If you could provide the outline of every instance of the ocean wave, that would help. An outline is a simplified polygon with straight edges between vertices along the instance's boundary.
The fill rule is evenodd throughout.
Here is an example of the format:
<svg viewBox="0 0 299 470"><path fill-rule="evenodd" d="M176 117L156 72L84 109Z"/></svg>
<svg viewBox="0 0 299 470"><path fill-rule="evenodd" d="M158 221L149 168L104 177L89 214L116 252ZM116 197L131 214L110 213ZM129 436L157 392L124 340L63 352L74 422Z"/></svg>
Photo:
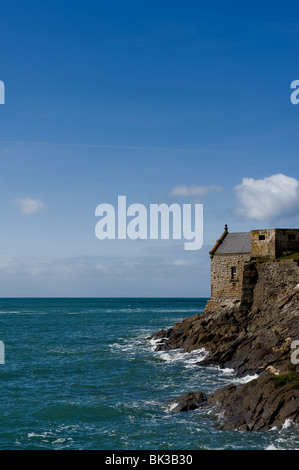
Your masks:
<svg viewBox="0 0 299 470"><path fill-rule="evenodd" d="M265 450L268 451L279 450L275 445L271 444L267 446L266 446Z"/></svg>
<svg viewBox="0 0 299 470"><path fill-rule="evenodd" d="M295 450L299 450L299 428L297 424L291 418L287 418L279 430L275 425L270 431L274 433L275 438L270 439L273 441L264 449L267 450L286 450L290 449Z"/></svg>
<svg viewBox="0 0 299 470"><path fill-rule="evenodd" d="M19 311L14 311L0 310L0 314L13 314L22 313Z"/></svg>
<svg viewBox="0 0 299 470"><path fill-rule="evenodd" d="M170 308L161 308L157 307L149 308L144 308L134 307L132 308L106 308L102 310L106 313L137 313L135 312L142 313L168 313L172 315L174 314L181 313L186 313L190 314L194 313L198 313L198 314L203 312L203 309L199 308L182 309Z"/></svg>
<svg viewBox="0 0 299 470"><path fill-rule="evenodd" d="M234 380L232 381L236 384L244 384L249 382L253 380L258 378L259 377L258 374L254 374L256 375L247 375L243 377L239 378L237 378Z"/></svg>
<svg viewBox="0 0 299 470"><path fill-rule="evenodd" d="M291 419L286 419L282 427L282 429L287 429L291 427L298 427L296 423Z"/></svg>
<svg viewBox="0 0 299 470"><path fill-rule="evenodd" d="M10 314L27 315L47 315L50 313L48 312L29 311L0 311L0 314L3 315Z"/></svg>
<svg viewBox="0 0 299 470"><path fill-rule="evenodd" d="M165 406L167 412L171 412L174 409L180 404L175 402L170 404L169 404Z"/></svg>
<svg viewBox="0 0 299 470"><path fill-rule="evenodd" d="M184 362L185 366L190 368L195 366L202 361L208 356L208 351L203 348L188 352L184 352L180 349L171 350L167 351L156 351L155 354L161 359L166 362L170 363L179 362Z"/></svg>
<svg viewBox="0 0 299 470"><path fill-rule="evenodd" d="M84 311L80 311L78 312L66 312L67 315L78 315L88 313Z"/></svg>
<svg viewBox="0 0 299 470"><path fill-rule="evenodd" d="M55 435L54 434L54 433L50 431L46 431L42 433L41 434L33 432L27 434L27 437L30 438L43 438L51 436Z"/></svg>
<svg viewBox="0 0 299 470"><path fill-rule="evenodd" d="M235 375L235 370L231 368L223 368L219 366L210 366L214 369L216 369L224 375Z"/></svg>
<svg viewBox="0 0 299 470"><path fill-rule="evenodd" d="M34 441L35 444L39 444L41 446L46 443L50 445L51 446L55 446L52 448L61 448L61 445L63 445L63 448L67 448L73 440L73 438L65 436L59 436L59 434L62 431L58 429L54 431L45 431L40 433L32 432L28 433L27 436L28 439Z"/></svg>
<svg viewBox="0 0 299 470"><path fill-rule="evenodd" d="M164 337L164 338L151 339L150 338L149 343L151 346L151 351L154 352L155 352L157 346L164 343L164 342L168 341L168 338Z"/></svg>

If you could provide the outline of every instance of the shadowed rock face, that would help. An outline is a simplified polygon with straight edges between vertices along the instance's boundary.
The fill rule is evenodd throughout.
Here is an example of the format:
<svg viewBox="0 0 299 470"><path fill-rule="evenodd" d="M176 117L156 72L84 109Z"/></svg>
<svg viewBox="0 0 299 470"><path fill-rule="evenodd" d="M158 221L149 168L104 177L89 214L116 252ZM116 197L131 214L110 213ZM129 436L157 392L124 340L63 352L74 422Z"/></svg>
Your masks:
<svg viewBox="0 0 299 470"><path fill-rule="evenodd" d="M210 353L200 365L211 364L234 369L239 377L258 374L259 378L241 386L230 385L217 391L201 403L198 395L189 399L182 408L213 406L224 411L225 425L226 429L259 430L269 429L274 426L281 427L286 420L291 419L298 424L299 404L299 380L286 381L278 386L274 380L277 375L290 376L299 374L299 365L291 362L291 343L299 337L299 313L298 266L293 261L283 262L254 262L257 273L257 282L253 290L251 307L244 309L244 304L227 302L220 304L214 301L208 303L204 313L186 319L167 330L161 330L150 338L158 340L156 350L165 350L181 348L185 353L195 349L204 348Z"/></svg>
<svg viewBox="0 0 299 470"><path fill-rule="evenodd" d="M222 429L235 429L245 431L261 431L268 430L274 427L280 428L289 420L295 424L299 425L299 374L292 373L280 376L259 378L240 386L230 385L223 387L212 394L205 395L205 394L198 392L187 393L173 400L176 406L171 411L176 412L194 410L200 408L209 408L213 407L220 411L224 412L222 416L223 420Z"/></svg>
<svg viewBox="0 0 299 470"><path fill-rule="evenodd" d="M174 400L173 399L174 406L171 411L174 412L188 411L203 407L207 404L207 397L204 393L200 392L190 392L182 395Z"/></svg>
<svg viewBox="0 0 299 470"><path fill-rule="evenodd" d="M268 430L274 427L281 428L288 419L299 425L299 374L287 374L280 376L259 378L238 387L231 385L218 390L210 397L209 402L211 406L224 410L224 429L235 429L247 431L257 431Z"/></svg>

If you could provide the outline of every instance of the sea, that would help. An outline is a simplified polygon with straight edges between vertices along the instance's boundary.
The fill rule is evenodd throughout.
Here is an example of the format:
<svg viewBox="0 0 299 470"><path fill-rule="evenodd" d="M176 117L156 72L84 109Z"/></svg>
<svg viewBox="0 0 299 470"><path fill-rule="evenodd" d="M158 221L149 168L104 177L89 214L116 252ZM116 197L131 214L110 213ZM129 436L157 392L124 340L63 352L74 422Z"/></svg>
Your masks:
<svg viewBox="0 0 299 470"><path fill-rule="evenodd" d="M176 322L202 312L208 299L197 298L170 299L136 298L16 298L12 299L0 299L0 339L5 348L5 361L0 366L1 393L0 398L0 450L227 450L288 450L299 449L299 430L290 422L286 422L281 430L274 429L264 432L225 431L221 429L222 417L213 410L199 410L177 413L172 411L177 396L190 391L202 391L208 393L228 383L242 383L254 377L237 378L233 370L204 366L200 363L207 353L203 349L187 354L179 350L155 352L155 342L147 340L149 336L158 330L170 327Z"/></svg>

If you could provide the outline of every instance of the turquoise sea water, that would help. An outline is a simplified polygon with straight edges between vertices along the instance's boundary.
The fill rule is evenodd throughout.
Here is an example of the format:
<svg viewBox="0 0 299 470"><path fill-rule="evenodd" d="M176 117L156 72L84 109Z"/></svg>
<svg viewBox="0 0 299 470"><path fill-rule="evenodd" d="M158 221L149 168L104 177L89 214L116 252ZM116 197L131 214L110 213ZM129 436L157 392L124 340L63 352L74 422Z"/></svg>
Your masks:
<svg viewBox="0 0 299 470"><path fill-rule="evenodd" d="M195 411L187 413L172 413L170 400L187 391L198 390L210 392L222 385L236 380L233 371L201 366L199 362L204 356L204 350L183 355L179 350L159 353L154 351L154 345L146 339L152 333L203 310L207 299L0 299L0 338L5 344L5 364L0 366L1 393L0 398L0 449L67 449L140 450L253 449L299 449L299 431L288 422L283 430L273 430L263 433L254 433L220 430L221 418L212 411Z"/></svg>

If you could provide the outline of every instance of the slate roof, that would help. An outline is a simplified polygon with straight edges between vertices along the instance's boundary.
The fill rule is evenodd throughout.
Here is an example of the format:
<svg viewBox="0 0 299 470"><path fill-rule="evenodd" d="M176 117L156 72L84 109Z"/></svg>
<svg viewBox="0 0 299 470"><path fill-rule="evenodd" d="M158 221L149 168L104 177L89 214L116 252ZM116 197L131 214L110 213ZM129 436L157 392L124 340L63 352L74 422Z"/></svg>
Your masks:
<svg viewBox="0 0 299 470"><path fill-rule="evenodd" d="M250 239L251 235L250 232L242 232L238 233L228 233L218 248L216 249L215 254L232 254L251 253L251 244Z"/></svg>

